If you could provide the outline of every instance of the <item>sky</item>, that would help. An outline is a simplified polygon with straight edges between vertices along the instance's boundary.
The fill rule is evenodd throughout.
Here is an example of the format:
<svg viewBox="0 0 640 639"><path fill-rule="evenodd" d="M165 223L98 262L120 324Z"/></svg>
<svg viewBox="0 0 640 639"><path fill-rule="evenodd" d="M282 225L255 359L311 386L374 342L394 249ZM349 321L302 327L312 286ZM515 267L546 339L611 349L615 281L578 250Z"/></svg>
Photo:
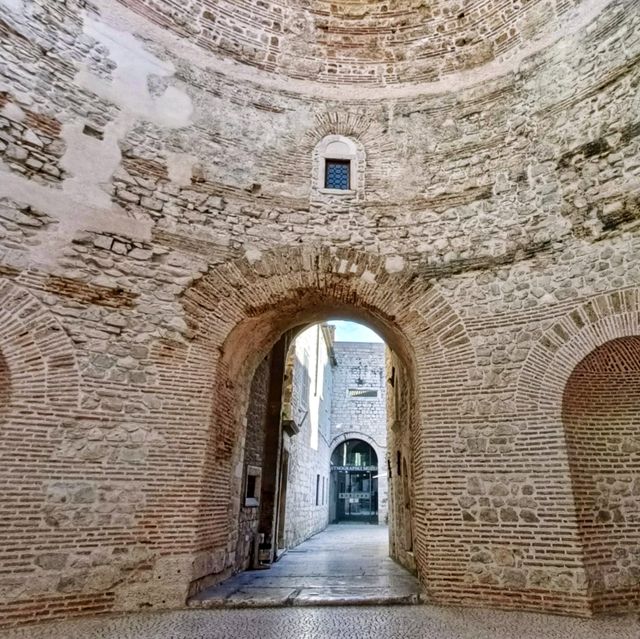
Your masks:
<svg viewBox="0 0 640 639"><path fill-rule="evenodd" d="M326 323L336 326L336 334L335 341L342 341L367 342L383 342L384 340L376 333L367 327L363 325L353 322L341 320L330 320Z"/></svg>

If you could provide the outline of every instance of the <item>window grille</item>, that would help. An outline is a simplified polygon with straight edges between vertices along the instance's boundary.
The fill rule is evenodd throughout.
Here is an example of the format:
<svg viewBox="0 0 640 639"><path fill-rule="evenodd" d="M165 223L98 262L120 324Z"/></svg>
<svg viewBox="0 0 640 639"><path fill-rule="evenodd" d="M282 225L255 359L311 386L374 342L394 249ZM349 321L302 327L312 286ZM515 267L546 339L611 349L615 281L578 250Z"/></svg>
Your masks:
<svg viewBox="0 0 640 639"><path fill-rule="evenodd" d="M350 160L341 160L327 159L325 165L325 188L341 190L350 190Z"/></svg>

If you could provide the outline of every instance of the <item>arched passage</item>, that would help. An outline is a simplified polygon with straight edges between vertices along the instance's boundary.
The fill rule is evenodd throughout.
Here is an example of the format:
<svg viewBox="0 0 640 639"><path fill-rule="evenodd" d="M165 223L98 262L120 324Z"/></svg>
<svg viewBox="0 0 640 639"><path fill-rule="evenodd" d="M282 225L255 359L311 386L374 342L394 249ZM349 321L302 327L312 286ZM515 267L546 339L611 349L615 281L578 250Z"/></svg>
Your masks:
<svg viewBox="0 0 640 639"><path fill-rule="evenodd" d="M598 609L640 602L640 336L631 336L611 340L596 348L575 367L564 389L562 416L566 434L578 522L585 556L585 566L594 608Z"/></svg>
<svg viewBox="0 0 640 639"><path fill-rule="evenodd" d="M424 458L425 433L420 420L427 417L435 428L443 424L433 450L441 446L443 455L451 451L441 433L455 433L455 424L444 417L456 410L452 395L439 392L443 387L466 383L474 357L466 331L455 311L429 283L406 272L397 262L358 252L308 247L280 249L251 261L243 259L210 271L185 294L184 305L194 335L188 364L214 373L209 378L213 387L211 418L203 467L201 499L197 515L196 544L201 553L194 559L192 592L198 588L199 578L219 579L233 571L237 532L234 528L240 502L244 432L251 380L259 363L287 331L330 317L350 319L368 324L382 336L393 351L396 382L402 377L401 391L393 395L403 406L390 412L396 421L395 432L416 457ZM426 498L429 485L424 468L414 471L412 510L415 527L415 563L418 571L426 572L428 548ZM442 560L443 578L450 580L450 561ZM464 569L461 565L459 579L462 584ZM430 380L437 390L430 392Z"/></svg>
<svg viewBox="0 0 640 639"><path fill-rule="evenodd" d="M266 408L264 434L264 454L261 461L262 469L260 473L261 493L259 519L259 528L262 534L261 556L264 561L271 561L277 553L276 538L280 536L278 530L282 518L279 512L279 486L283 471L281 467L282 456L279 432L281 413L279 398L286 394L280 381L286 365L287 353L294 337L302 332L299 328L310 326L308 320L287 330L278 338L266 358L258 364L256 375L247 370L243 382L242 391L235 404L241 436L232 454L235 477L239 477L240 511L243 507L243 486L247 480L241 478L247 475L247 457L251 452L246 430L252 420L246 418L253 413L256 405L263 404ZM395 384L403 376L406 391L404 395L395 397L395 401L403 403L394 410L394 428L388 427L391 441L396 441L395 448L403 448L405 456L410 460L414 445L412 439L419 430L417 416L419 412L415 404L414 378L410 374L413 364L410 359L408 363L394 351L393 356ZM340 308L335 301L325 299L316 292L313 296L314 301L312 305L313 319L333 317L366 318L372 323L369 315L356 307L348 311ZM238 529L240 537L231 539L237 550L232 567L233 572L249 565L251 538L247 535L249 526L244 526L242 530ZM416 570L415 559L406 555L404 543L391 543L394 558L411 570ZM404 537L405 517L390 522L390 537ZM260 394L255 380L262 376L261 369L268 360L268 389ZM395 343L403 347L405 354L410 352L401 333L395 329ZM229 530L234 531L233 521L237 515L232 510ZM365 485L360 481L358 493L365 492ZM352 487L350 483L343 492L349 492ZM367 516L373 518L370 507ZM398 503L403 502L403 497L398 497ZM250 352L242 357L251 357ZM242 340L247 339L242 332ZM393 552L396 547L399 552Z"/></svg>

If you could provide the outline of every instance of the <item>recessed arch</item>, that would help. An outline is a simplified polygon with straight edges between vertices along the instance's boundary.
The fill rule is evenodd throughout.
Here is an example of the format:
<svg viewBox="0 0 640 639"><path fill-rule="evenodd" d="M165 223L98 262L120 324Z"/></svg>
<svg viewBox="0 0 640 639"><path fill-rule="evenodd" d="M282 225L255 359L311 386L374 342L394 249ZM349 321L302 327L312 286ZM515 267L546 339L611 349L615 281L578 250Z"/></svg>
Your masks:
<svg viewBox="0 0 640 639"><path fill-rule="evenodd" d="M640 335L613 339L594 349L574 369L564 389L562 410L579 530L582 542L589 591L594 609L635 607L640 601Z"/></svg>
<svg viewBox="0 0 640 639"><path fill-rule="evenodd" d="M9 281L3 281L0 285L0 351L3 379L1 391L5 406L4 414L17 410L23 415L46 406L61 415L77 409L79 400L79 376L75 352L68 335L49 310L29 291Z"/></svg>
<svg viewBox="0 0 640 639"><path fill-rule="evenodd" d="M529 429L545 436L545 445L557 454L553 473L547 468L547 486L554 491L555 503L565 508L567 525L576 530L581 540L578 546L581 556L573 558L580 566L583 595L587 606L594 610L628 606L628 599L602 596L594 582L601 578L590 566L590 540L583 520L591 502L584 496L591 491L584 483L589 474L593 475L594 469L581 470L579 449L588 441L582 438L578 444L576 438L579 431L571 422L567 427L567 419L571 419L572 409L567 402L570 395L588 397L576 387L576 371L593 357L603 359L603 355L608 349L611 356L611 344L621 340L628 345L627 340L635 341L640 333L640 289L633 288L595 296L562 315L545 331L530 350L519 377L516 398L517 409Z"/></svg>
<svg viewBox="0 0 640 639"><path fill-rule="evenodd" d="M312 193L316 196L323 193L327 194L332 193L336 195L352 194L356 196L362 195L365 186L366 153L363 144L354 138L333 133L322 138L314 148L312 160L313 164L312 175ZM326 183L327 173L327 163L333 160L345 163L348 175L348 184L343 191L336 191Z"/></svg>
<svg viewBox="0 0 640 639"><path fill-rule="evenodd" d="M386 497L387 491L384 480L380 482L380 469L384 467L384 459L369 441L355 433L354 437L344 439L331 451L330 464L332 490L331 495L333 510L331 522L335 523L348 520L379 524L381 514L380 509L382 496Z"/></svg>
<svg viewBox="0 0 640 639"><path fill-rule="evenodd" d="M379 444L373 437L365 433L358 431L348 430L333 438L330 443L330 448L331 454L343 443L349 440L355 439L364 441L374 449L378 458L378 463L382 463L383 459L381 456L380 452L384 447Z"/></svg>
<svg viewBox="0 0 640 639"><path fill-rule="evenodd" d="M575 367L592 351L610 340L640 334L640 289L634 288L593 297L578 307L561 316L538 340L528 354L519 377L516 400L519 413L527 415L540 411L559 419L561 413L564 388Z"/></svg>
<svg viewBox="0 0 640 639"><path fill-rule="evenodd" d="M6 556L7 549L23 545L28 538L34 546L33 552L24 554L33 558L35 564L47 547L45 507L34 508L34 504L42 504L43 495L51 494L51 486L79 477L77 467L60 464L58 457L65 427L77 421L80 402L80 374L74 346L71 339L52 311L32 293L13 281L5 280L0 283L0 454L8 463L6 478L20 479L19 488L3 491L3 506L6 512L11 512L13 521L2 530L2 546ZM26 600L31 605L50 596L45 579L36 576L27 568L11 588L4 588L3 604L11 609ZM76 547L75 543L61 542L60 548Z"/></svg>
<svg viewBox="0 0 640 639"><path fill-rule="evenodd" d="M345 439L332 449L331 452L332 464L335 456L339 448L345 444L351 444L362 447L364 449L370 449L371 459L371 465L378 465L380 462L380 456L373 445L364 437L356 435ZM367 438L370 440L373 438Z"/></svg>

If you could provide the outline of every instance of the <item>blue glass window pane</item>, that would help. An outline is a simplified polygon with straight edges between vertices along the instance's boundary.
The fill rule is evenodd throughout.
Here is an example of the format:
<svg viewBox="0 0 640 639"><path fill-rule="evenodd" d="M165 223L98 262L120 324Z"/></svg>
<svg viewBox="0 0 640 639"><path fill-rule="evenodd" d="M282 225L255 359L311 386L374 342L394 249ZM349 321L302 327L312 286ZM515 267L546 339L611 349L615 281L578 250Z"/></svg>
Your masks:
<svg viewBox="0 0 640 639"><path fill-rule="evenodd" d="M350 187L350 161L338 160L331 160L327 159L326 162L325 187L331 189L348 190Z"/></svg>

